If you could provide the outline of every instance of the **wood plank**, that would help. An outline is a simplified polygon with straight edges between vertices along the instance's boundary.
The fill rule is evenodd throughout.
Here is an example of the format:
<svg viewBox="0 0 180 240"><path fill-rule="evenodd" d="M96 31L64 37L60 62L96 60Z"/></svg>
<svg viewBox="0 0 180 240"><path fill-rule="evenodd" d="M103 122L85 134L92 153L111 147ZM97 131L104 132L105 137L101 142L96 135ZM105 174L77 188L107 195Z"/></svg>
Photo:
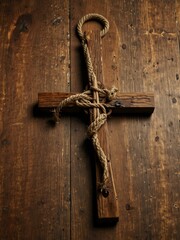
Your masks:
<svg viewBox="0 0 180 240"><path fill-rule="evenodd" d="M98 133L97 133L100 145L102 148L107 158L108 163L108 167L109 177L107 183L105 192L100 192L99 185L102 181L102 176L103 172L96 154L94 161L96 171L95 175L96 179L95 191L96 195L97 219L97 224L113 224L119 221L119 214L118 199L115 187L111 162L111 156L108 138L109 135L107 122L99 129ZM102 43L99 31L93 31L88 33L88 46L93 66L97 66L96 71L94 70L95 75L96 73L97 81L104 85L104 81L102 65ZM95 109L90 110L90 123L96 120L100 113L99 109ZM95 91L93 98L98 104L99 100L99 95ZM98 87L97 82L92 86L96 88Z"/></svg>
<svg viewBox="0 0 180 240"><path fill-rule="evenodd" d="M76 37L75 28L77 22L84 14L96 11L110 20L110 28L109 37L104 39L103 57L106 86L110 87L114 84L122 92L144 92L149 91L154 92L155 96L156 109L151 118L142 120L138 117L129 117L113 118L109 121L110 143L112 153L114 178L118 180L117 192L120 203L120 223L114 228L93 229L89 213L91 209L90 197L92 193L89 188L81 190L82 184L92 186L88 180L91 176L89 172L90 160L87 156L90 152L89 148L85 151L72 145L71 155L75 152L78 156L72 157L72 184L75 188L72 192L72 204L76 206L76 209L72 207L72 239L125 239L179 239L178 218L178 185L179 137L178 133L179 129L179 79L180 73L179 66L179 5L178 1L152 1L148 0L142 1L85 1L73 0L71 5L72 13L72 24L71 28L72 36L72 50L71 54L72 62L72 77L71 90L75 92L81 92L83 88L80 82L87 78L82 72L81 52L79 54L79 43ZM82 134L86 139L86 129L78 118L72 124L72 141L82 144ZM119 156L126 156L123 161L119 161ZM88 26L95 25L87 22ZM76 173L80 169L81 175Z"/></svg>
<svg viewBox="0 0 180 240"><path fill-rule="evenodd" d="M154 110L154 98L153 93L117 93L117 95L115 99L109 102L107 102L107 108L112 110L114 114L115 113L138 113L151 114ZM58 92L54 93L39 93L38 96L38 107L41 108L49 109L56 108L59 104L61 102L68 97L69 97L75 94L76 93L63 93ZM70 104L68 107L61 111L75 112L78 111L78 107L76 107L76 104ZM101 102L101 97L100 100Z"/></svg>
<svg viewBox="0 0 180 240"><path fill-rule="evenodd" d="M0 239L88 239L118 240L143 239L180 239L179 224L179 144L179 103L180 55L179 51L180 9L179 1L147 1L82 1L78 0L66 1L31 1L24 0L17 3L12 1L0 1L0 8L1 37L0 46L0 73L1 77L0 86L0 152L1 156L0 167ZM81 119L75 117L71 123L71 142L69 142L69 120L62 118L63 124L53 129L41 119L35 119L32 115L32 103L37 103L37 92L70 91L69 82L69 34L68 17L70 13L71 45L71 91L78 92L83 91L82 82L87 76L82 70L82 54L79 47L79 41L75 33L75 27L79 19L87 13L95 11L107 17L110 21L110 31L108 37L104 39L103 56L106 86L110 87L114 84L122 92L141 92L151 91L155 93L156 109L150 120L137 117L127 118L122 116L120 122L118 118L112 118L109 122L109 134L114 176L118 183L117 192L120 201L119 210L121 215L120 222L115 228L94 228L91 220L93 215L91 203L92 192L90 155L92 149L83 141L87 138L86 127ZM69 184L70 168L70 153L71 155L71 179ZM123 161L119 161L119 156L126 156ZM95 26L88 22L87 26ZM70 195L70 183L72 191ZM70 196L72 201L70 205Z"/></svg>
<svg viewBox="0 0 180 240"><path fill-rule="evenodd" d="M60 6L58 0L42 1L6 1L0 1L0 77L0 152L0 239L60 239L65 240L70 239L70 153L70 123L69 119L63 119L63 124L56 128L52 128L45 119L39 119L34 117L33 112L33 108L37 101L37 94L41 91L54 91L58 89L62 91L69 91L68 79L69 67L69 43L67 39L67 34L69 30L69 22L68 18L69 8L68 0L62 1Z"/></svg>
<svg viewBox="0 0 180 240"><path fill-rule="evenodd" d="M126 19L126 23L123 23L123 31L121 36L122 42L126 47L121 50L127 66L126 74L127 74L124 84L123 91L131 88L139 91L143 88L146 90L153 90L155 95L156 109L151 118L151 120L129 119L126 125L126 136L127 160L123 165L126 170L123 174L124 179L129 179L129 192L125 193L125 206L127 206L127 217L128 225L133 237L128 238L151 239L179 239L179 234L177 228L177 210L171 208L172 202L177 201L177 176L173 173L173 169L177 171L176 164L178 160L177 155L179 151L177 147L178 138L177 131L178 122L177 103L172 104L172 98L176 96L179 91L179 83L176 79L176 72L180 73L177 61L177 42L175 22L175 1L145 1L132 5L127 0L124 5L124 12L129 13ZM172 120L173 124L173 130L169 125ZM124 186L123 192L125 192L127 186ZM124 233L123 240L127 237ZM134 81L138 76L138 82ZM169 93L173 95L168 97Z"/></svg>

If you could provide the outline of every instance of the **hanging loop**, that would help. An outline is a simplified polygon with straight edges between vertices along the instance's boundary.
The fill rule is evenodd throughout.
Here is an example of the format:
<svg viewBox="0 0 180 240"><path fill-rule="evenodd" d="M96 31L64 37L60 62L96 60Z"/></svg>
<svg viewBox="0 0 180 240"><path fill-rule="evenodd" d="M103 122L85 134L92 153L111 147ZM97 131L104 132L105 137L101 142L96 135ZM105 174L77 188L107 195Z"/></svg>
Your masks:
<svg viewBox="0 0 180 240"><path fill-rule="evenodd" d="M82 31L82 27L84 23L90 20L96 20L103 24L103 28L104 27L100 32L100 36L102 37L108 32L109 28L109 22L106 18L99 14L93 13L89 13L91 14L88 14L81 18L78 23L77 27L77 31L79 36L82 42L84 39L84 33Z"/></svg>

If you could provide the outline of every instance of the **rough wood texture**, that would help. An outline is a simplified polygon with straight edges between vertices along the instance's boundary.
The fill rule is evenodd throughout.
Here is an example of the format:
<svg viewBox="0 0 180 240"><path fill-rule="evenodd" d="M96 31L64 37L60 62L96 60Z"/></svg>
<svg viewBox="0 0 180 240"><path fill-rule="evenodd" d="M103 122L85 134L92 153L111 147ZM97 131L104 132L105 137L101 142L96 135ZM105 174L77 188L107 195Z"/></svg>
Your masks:
<svg viewBox="0 0 180 240"><path fill-rule="evenodd" d="M152 93L121 93L123 94L118 93L115 99L107 103L107 108L112 110L112 113L134 113L151 114L154 110L154 97ZM38 93L38 107L44 109L51 111L52 109L57 107L59 104L61 102L68 97L76 93L61 93L57 92L55 93ZM78 109L75 104L71 104L66 108L61 111L73 112L77 112L79 110Z"/></svg>
<svg viewBox="0 0 180 240"><path fill-rule="evenodd" d="M91 186L89 168L90 157L79 147L83 142L82 136L86 129L78 120L72 122L72 129L75 133L71 140L77 144L71 145L72 157L72 188L72 205L77 207L72 208L72 239L174 239L179 239L178 226L178 171L177 166L179 151L179 138L177 134L179 121L178 105L179 83L177 79L179 75L179 55L175 11L177 9L175 1L108 1L104 2L100 1L83 1L73 0L71 4L71 17L72 21L71 28L71 91L79 92L83 90L81 81L86 79L86 75L82 73L82 55L79 51L79 41L75 33L75 28L79 18L87 13L95 11L105 16L110 22L110 33L104 40L103 56L105 83L107 87L117 86L120 92L144 92L149 91L154 92L156 109L150 119L138 117L111 118L109 122L111 155L115 182L118 182L117 191L119 202L120 221L115 229L93 229L89 208L92 209L90 199L92 192L89 190ZM81 169L81 174L76 174L77 169ZM95 26L91 22L86 26ZM123 160L119 161L120 156L124 156ZM82 188L82 183L89 187ZM86 155L87 161L83 161ZM75 151L76 155L72 156Z"/></svg>
<svg viewBox="0 0 180 240"><path fill-rule="evenodd" d="M125 1L94 1L82 1L78 0L68 1L32 1L22 0L18 1L2 0L0 4L0 112L0 227L0 239L34 239L111 240L154 239L159 240L180 239L179 226L179 170L178 166L180 153L179 124L180 118L179 95L180 89L180 53L179 49L180 39L180 4L178 0L165 1L161 0ZM62 124L55 128L51 128L46 122L44 118L34 118L31 105L37 103L37 92L81 92L84 88L81 83L86 79L86 71L82 72L83 65L82 54L75 30L76 24L81 17L90 12L97 12L105 16L110 22L110 33L104 40L103 56L105 83L108 88L114 85L118 87L120 93L133 92L153 92L155 96L155 104L156 108L151 118L133 117L113 117L108 123L113 172L119 200L120 223L114 228L94 228L92 221L92 183L90 155L91 150L85 142L86 137L86 126L80 118L62 118ZM119 156L123 156L123 160L119 161ZM87 23L89 27L96 25Z"/></svg>
<svg viewBox="0 0 180 240"><path fill-rule="evenodd" d="M95 167L96 171L95 175L96 179L95 192L96 196L97 218L98 223L102 224L106 224L116 223L119 219L119 214L118 199L115 187L112 168L111 163L111 154L109 144L109 134L107 122L106 121L97 133L100 145L102 148L107 158L108 164L108 168L109 176L108 180L106 184L107 190L108 195L101 193L99 189L99 184L102 180L102 170L99 163L97 156L95 156ZM96 31L91 30L88 34L88 45L89 51L94 69L94 72L96 76L98 81L102 84L104 84L103 70L102 65L102 47L103 45L100 36L100 32L96 30ZM94 122L99 115L99 109L93 108L95 109L90 110L90 122ZM100 100L98 92L93 92L93 98L98 104ZM92 87L99 88L96 81Z"/></svg>
<svg viewBox="0 0 180 240"><path fill-rule="evenodd" d="M65 0L60 3L56 0L44 1L14 1L4 0L0 2L0 76L0 189L0 239L62 239L66 240L70 238L70 157L69 153L70 149L70 123L69 119L62 119L63 124L56 129L51 127L45 119L36 118L33 112L33 108L37 101L37 95L39 91L54 91L58 88L64 91L69 91L69 85L67 75L69 72L69 39L67 34L69 30L69 22L68 15L69 3Z"/></svg>

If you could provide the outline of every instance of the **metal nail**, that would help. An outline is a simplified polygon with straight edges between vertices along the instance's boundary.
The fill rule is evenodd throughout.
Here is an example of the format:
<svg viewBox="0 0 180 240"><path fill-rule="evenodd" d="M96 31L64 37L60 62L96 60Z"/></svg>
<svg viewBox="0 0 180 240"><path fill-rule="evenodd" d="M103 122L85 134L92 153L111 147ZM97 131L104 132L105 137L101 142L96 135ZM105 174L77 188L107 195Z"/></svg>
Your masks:
<svg viewBox="0 0 180 240"><path fill-rule="evenodd" d="M116 101L115 104L116 107L121 107L122 105L120 101Z"/></svg>

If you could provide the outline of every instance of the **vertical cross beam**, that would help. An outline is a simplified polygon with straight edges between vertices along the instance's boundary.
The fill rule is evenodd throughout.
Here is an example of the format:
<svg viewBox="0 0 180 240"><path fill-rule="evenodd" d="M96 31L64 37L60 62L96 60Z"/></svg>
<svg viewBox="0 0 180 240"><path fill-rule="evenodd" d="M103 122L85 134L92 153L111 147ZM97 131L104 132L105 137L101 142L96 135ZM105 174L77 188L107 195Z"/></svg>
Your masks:
<svg viewBox="0 0 180 240"><path fill-rule="evenodd" d="M97 134L99 139L100 144L107 158L108 163L108 167L109 177L106 186L108 190L100 192L99 188L99 184L102 178L102 170L96 155L95 157L96 179L96 193L97 215L97 219L99 223L108 223L117 222L119 218L118 200L114 182L112 169L111 164L111 159L109 143L109 139L108 126L106 121L105 123L100 129ZM94 70L98 81L103 85L104 81L102 63L102 42L99 31L88 32L88 46L93 65L97 67ZM99 109L95 107L93 110L89 110L92 112L90 121L93 122L98 115ZM93 92L93 96L97 103L99 102L99 97L97 96L97 92ZM93 86L97 88L99 86Z"/></svg>

